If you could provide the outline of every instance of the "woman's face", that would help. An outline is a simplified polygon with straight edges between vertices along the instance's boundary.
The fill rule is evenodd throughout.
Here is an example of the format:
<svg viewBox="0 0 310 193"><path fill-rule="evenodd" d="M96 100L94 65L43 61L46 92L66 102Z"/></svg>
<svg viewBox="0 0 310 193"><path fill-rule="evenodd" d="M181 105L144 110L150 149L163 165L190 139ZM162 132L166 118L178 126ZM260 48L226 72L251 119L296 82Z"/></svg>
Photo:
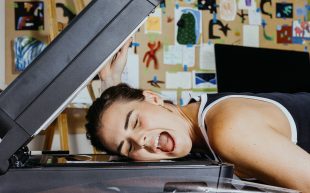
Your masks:
<svg viewBox="0 0 310 193"><path fill-rule="evenodd" d="M142 160L140 161L167 159L182 157L188 154L192 147L192 141L189 134L189 130L185 121L179 114L174 111L172 112L160 105L160 100L157 95L148 92L143 95L148 95L144 101L133 101L129 102L123 101L116 101L108 108L104 112L101 118L101 127L99 133L100 138L104 146L108 149L135 160Z"/></svg>

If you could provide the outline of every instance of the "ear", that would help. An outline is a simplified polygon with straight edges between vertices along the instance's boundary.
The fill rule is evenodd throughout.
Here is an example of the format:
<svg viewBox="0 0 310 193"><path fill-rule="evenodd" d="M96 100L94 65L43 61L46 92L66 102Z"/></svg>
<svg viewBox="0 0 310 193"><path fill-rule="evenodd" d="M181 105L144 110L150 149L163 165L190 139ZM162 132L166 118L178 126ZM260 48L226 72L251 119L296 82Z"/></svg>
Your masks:
<svg viewBox="0 0 310 193"><path fill-rule="evenodd" d="M143 94L145 97L145 101L149 102L153 104L163 106L164 104L164 102L162 98L157 94L151 91L144 90L143 93Z"/></svg>

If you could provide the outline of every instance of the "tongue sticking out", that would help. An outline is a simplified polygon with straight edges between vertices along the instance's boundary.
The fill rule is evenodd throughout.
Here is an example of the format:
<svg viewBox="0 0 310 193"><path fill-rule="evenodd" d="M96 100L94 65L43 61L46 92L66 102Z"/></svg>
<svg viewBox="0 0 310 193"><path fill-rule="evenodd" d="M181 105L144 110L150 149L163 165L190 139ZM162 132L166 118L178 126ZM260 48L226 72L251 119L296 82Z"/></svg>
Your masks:
<svg viewBox="0 0 310 193"><path fill-rule="evenodd" d="M164 132L160 134L159 139L158 146L159 146L158 148L165 152L169 152L173 151L174 147L174 142L172 138L167 132Z"/></svg>

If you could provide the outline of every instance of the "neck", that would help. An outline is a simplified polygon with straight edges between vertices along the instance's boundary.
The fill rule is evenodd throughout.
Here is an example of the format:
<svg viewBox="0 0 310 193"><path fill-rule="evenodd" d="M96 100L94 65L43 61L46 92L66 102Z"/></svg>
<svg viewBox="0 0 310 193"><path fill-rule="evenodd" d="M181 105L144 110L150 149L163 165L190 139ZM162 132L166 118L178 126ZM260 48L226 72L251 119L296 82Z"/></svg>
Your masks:
<svg viewBox="0 0 310 193"><path fill-rule="evenodd" d="M198 151L202 150L206 148L206 144L200 129L198 122L198 115L200 103L192 103L185 106L180 107L175 105L165 104L165 106L171 110L173 112L177 113L184 121L187 126L189 134L193 144L193 149L191 150Z"/></svg>

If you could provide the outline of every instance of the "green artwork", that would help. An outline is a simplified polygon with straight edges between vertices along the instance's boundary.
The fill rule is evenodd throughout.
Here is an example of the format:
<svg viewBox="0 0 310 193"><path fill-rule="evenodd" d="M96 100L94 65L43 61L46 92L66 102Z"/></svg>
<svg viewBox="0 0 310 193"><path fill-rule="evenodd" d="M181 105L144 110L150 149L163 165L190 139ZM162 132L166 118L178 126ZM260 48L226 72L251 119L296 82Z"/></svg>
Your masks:
<svg viewBox="0 0 310 193"><path fill-rule="evenodd" d="M186 45L192 44L196 44L196 40L195 25L195 18L193 14L191 13L183 13L181 17L177 24L178 26L177 40L179 44Z"/></svg>

